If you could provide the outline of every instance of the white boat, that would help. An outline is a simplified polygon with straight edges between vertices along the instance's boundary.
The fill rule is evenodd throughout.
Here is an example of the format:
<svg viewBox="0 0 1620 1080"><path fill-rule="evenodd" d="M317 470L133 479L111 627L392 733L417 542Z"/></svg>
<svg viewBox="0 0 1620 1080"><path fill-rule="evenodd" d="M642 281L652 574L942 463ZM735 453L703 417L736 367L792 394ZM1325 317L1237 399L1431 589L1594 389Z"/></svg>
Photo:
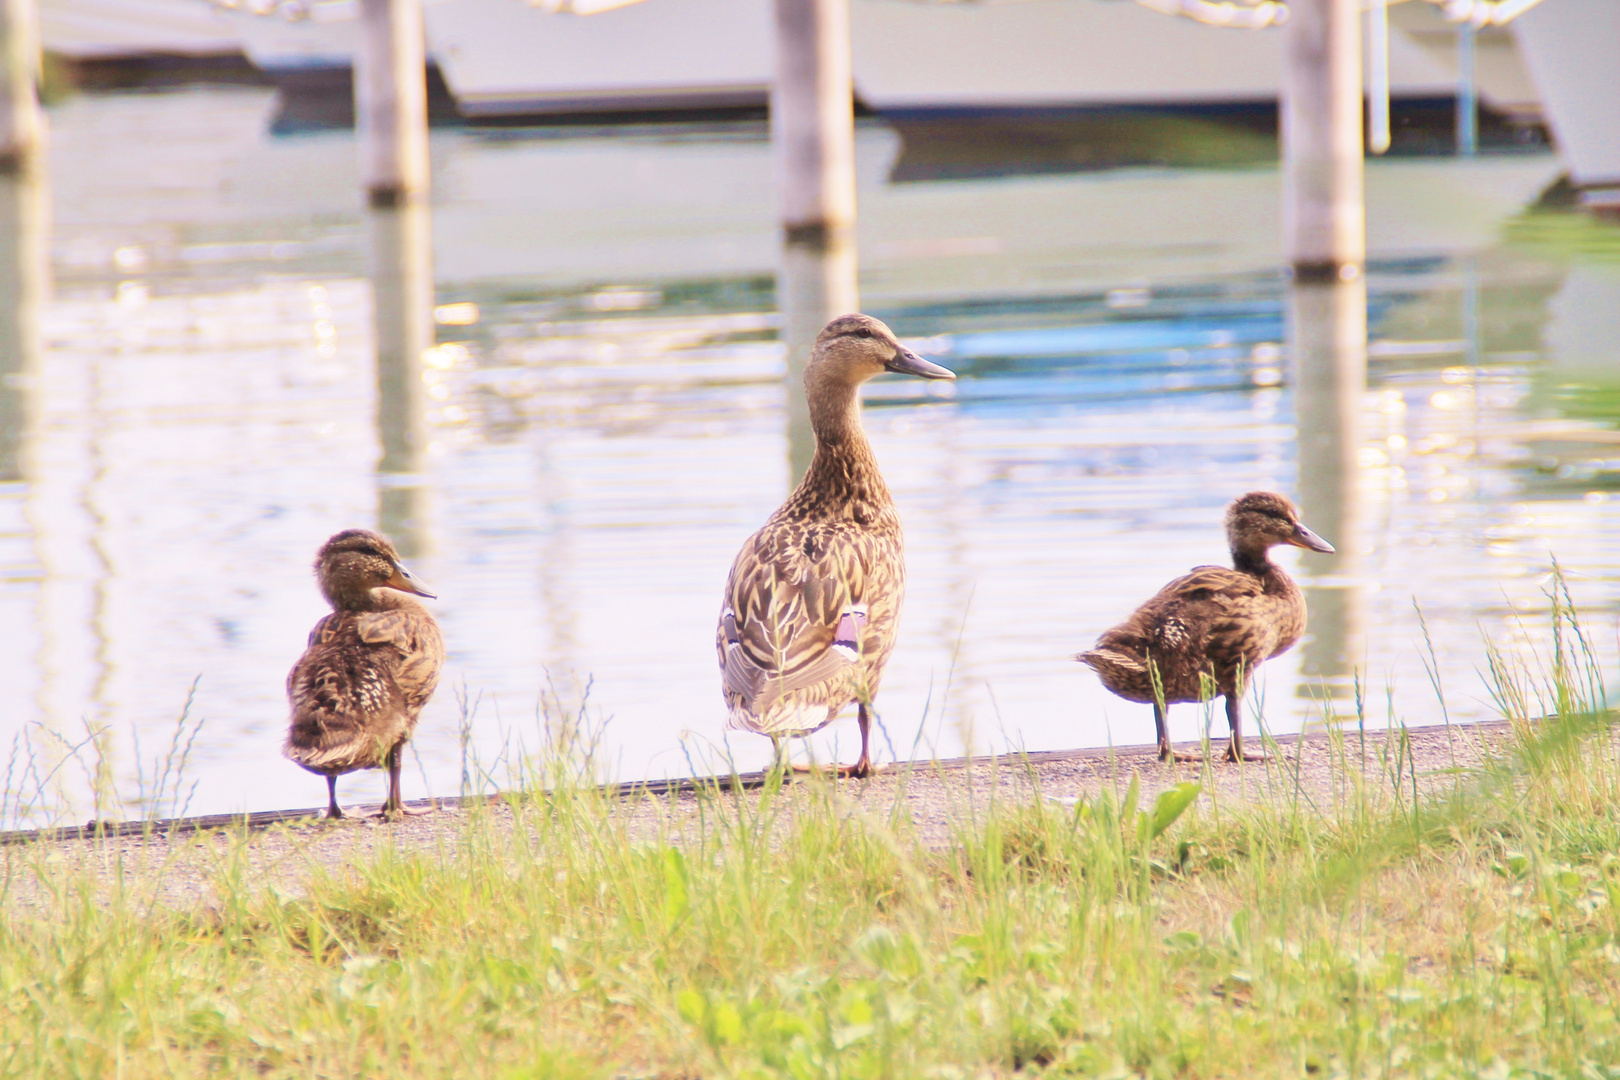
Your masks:
<svg viewBox="0 0 1620 1080"><path fill-rule="evenodd" d="M239 51L237 32L217 8L203 0L39 0L40 35L46 51L77 61L141 56L209 56L234 54Z"/></svg>
<svg viewBox="0 0 1620 1080"><path fill-rule="evenodd" d="M912 0L852 0L854 82L858 99L877 112L1063 108L1130 105L1194 105L1275 101L1281 75L1281 31L1224 31L1165 16L1132 3L1081 0L999 3L919 3ZM650 0L587 16L528 8L509 0L440 0L426 9L429 38L452 93L471 117L765 104L772 76L773 44L769 0ZM1430 97L1452 93L1457 77L1406 35L1391 38L1392 87L1397 96ZM1487 103L1520 106L1524 79L1510 62L1483 66L1482 94Z"/></svg>
<svg viewBox="0 0 1620 1080"><path fill-rule="evenodd" d="M1575 187L1588 189L1588 203L1620 208L1620 121L1615 102L1620 101L1620 3L1615 0L1546 0L1509 24L1542 100L1545 114Z"/></svg>
<svg viewBox="0 0 1620 1080"><path fill-rule="evenodd" d="M1281 30L1220 30L1156 13L1128 0L1042 0L932 4L913 0L851 0L855 89L863 104L890 117L1120 107L1267 106L1276 100L1281 75ZM543 8L511 0L424 0L429 48L461 113L473 119L726 108L764 108L772 76L770 0L559 0ZM1545 0L1509 25L1477 35L1477 82L1483 104L1498 113L1521 118L1544 112L1577 187L1620 186L1620 131L1608 106L1620 93L1620 3L1615 0ZM42 0L42 25L48 49L71 56L228 51L239 46L258 67L273 74L336 72L349 67L355 44L358 0L314 0L301 20L221 10L202 0ZM1394 98L1443 100L1456 92L1456 32L1432 4L1396 1L1391 8L1390 79ZM326 92L341 92L347 83L330 82Z"/></svg>

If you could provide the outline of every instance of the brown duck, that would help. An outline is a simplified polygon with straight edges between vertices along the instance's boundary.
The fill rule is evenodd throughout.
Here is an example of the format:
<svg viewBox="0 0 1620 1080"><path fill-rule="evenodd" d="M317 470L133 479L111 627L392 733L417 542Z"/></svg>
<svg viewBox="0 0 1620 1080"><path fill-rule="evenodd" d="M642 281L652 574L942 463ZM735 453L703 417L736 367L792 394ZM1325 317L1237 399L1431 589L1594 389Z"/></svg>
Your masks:
<svg viewBox="0 0 1620 1080"><path fill-rule="evenodd" d="M409 594L434 598L402 565L391 542L370 530L349 529L332 536L320 550L315 565L319 587L333 610L314 626L305 651L289 674L287 684L292 723L282 752L298 765L328 779L330 819L343 817L336 798L336 777L358 769L387 768L389 793L380 813L385 819L406 811L400 797L401 757L422 709L435 689L445 654L439 627L427 609Z"/></svg>
<svg viewBox="0 0 1620 1080"><path fill-rule="evenodd" d="M1225 519L1234 567L1202 566L1168 584L1123 622L1100 636L1097 647L1075 657L1095 670L1106 688L1126 700L1153 704L1161 759L1195 760L1197 755L1173 752L1167 730L1164 708L1173 703L1201 701L1223 695L1231 734L1226 760L1261 760L1263 755L1244 752L1241 734L1241 699L1256 666L1290 648L1305 630L1307 609L1301 589L1269 557L1269 548L1285 543L1329 554L1334 548L1299 522L1296 509L1287 497L1267 492L1252 492L1231 503Z"/></svg>
<svg viewBox="0 0 1620 1080"><path fill-rule="evenodd" d="M894 645L905 580L901 525L860 420L859 386L883 370L933 379L954 379L955 375L907 350L881 321L853 313L833 320L818 335L803 379L817 448L809 470L787 500L743 546L735 560L725 588L716 641L729 727L769 735L781 760L783 738L806 736L829 724L851 701L857 703L862 752L855 765L838 767L838 774L860 777L871 772L869 708Z"/></svg>

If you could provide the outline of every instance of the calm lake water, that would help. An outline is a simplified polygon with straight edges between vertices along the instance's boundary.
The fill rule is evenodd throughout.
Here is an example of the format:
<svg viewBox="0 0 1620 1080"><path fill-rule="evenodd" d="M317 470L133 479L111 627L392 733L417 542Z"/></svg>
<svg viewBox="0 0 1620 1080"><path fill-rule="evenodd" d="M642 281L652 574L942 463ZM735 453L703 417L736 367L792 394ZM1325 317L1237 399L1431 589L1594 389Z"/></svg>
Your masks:
<svg viewBox="0 0 1620 1080"><path fill-rule="evenodd" d="M1246 489L1275 487L1358 527L1341 562L1286 558L1311 592L1314 636L1262 670L1265 726L1277 733L1347 713L1351 666L1368 685L1370 722L1440 723L1414 602L1426 616L1451 721L1496 716L1483 678L1485 635L1545 645L1548 574L1556 555L1611 670L1620 597L1620 229L1573 212L1528 209L1560 170L1550 155L1369 164L1369 380L1353 402L1355 482L1331 491L1296 467L1296 410L1313 432L1321 405L1295 401L1288 343L1289 295L1279 267L1276 170L1159 170L891 185L897 136L874 125L860 131L862 305L962 377L954 386L894 380L871 385L866 419L907 528L910 585L901 639L878 701L889 741L900 756L1150 742L1151 711L1113 699L1070 657L1164 582L1195 564L1224 561L1223 504ZM63 748L97 729L109 781L135 814L194 680L197 731L184 774L192 813L317 805L322 783L281 759L285 676L322 608L308 565L321 540L343 526L374 525L401 477L381 477L369 243L349 134L269 137L270 93L240 89L74 98L54 108L40 356L8 381L5 460L17 463L0 490L0 747L18 747L11 797L47 786L64 812L88 816L91 748L64 762ZM719 592L735 550L787 492L788 465L769 149L757 125L567 134L436 132L432 260L443 322L426 368L428 443L411 496L413 567L432 587L452 656L406 772L407 797L458 794L471 758L499 780L518 753L543 745L542 696L588 718L604 774L625 780L767 761L768 741L725 732L712 642ZM820 757L855 754L854 723L841 721L815 740ZM378 773L342 782L346 801L380 799ZM1188 705L1171 712L1175 737L1196 738L1204 714ZM457 694L475 705L465 734Z"/></svg>

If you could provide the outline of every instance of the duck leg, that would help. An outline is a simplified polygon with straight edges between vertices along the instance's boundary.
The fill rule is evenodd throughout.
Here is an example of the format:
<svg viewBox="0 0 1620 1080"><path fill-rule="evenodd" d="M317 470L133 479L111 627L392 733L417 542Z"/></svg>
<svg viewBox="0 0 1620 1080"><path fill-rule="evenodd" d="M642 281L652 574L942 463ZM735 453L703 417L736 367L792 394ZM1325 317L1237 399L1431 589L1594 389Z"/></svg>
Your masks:
<svg viewBox="0 0 1620 1080"><path fill-rule="evenodd" d="M1224 759L1233 762L1239 761L1258 762L1267 760L1269 756L1265 752L1255 751L1245 752L1242 741L1241 723L1243 687L1238 686L1225 695L1226 711L1230 729L1230 743Z"/></svg>
<svg viewBox="0 0 1620 1080"><path fill-rule="evenodd" d="M1170 742L1167 726L1166 708L1155 701L1153 705L1160 761L1169 761L1193 762L1201 760L1201 755L1195 752L1175 751Z"/></svg>
<svg viewBox="0 0 1620 1080"><path fill-rule="evenodd" d="M402 750L405 740L401 740L389 751L386 761L389 781L387 798L378 815L382 820L391 820L403 815L418 816L430 813L430 809L411 809L404 806L401 794L400 776L402 765Z"/></svg>
<svg viewBox="0 0 1620 1080"><path fill-rule="evenodd" d="M336 774L328 774L327 781L329 792L329 804L326 815L327 819L340 819L344 817L336 797Z"/></svg>
<svg viewBox="0 0 1620 1080"><path fill-rule="evenodd" d="M872 762L869 749L870 735L870 719L867 705L861 702L858 706L858 722L861 735L861 755L854 765L836 765L827 770L835 777L864 778L876 772L881 771L882 767ZM792 767L795 771L808 772L817 772L822 770L818 766L795 763Z"/></svg>
<svg viewBox="0 0 1620 1080"><path fill-rule="evenodd" d="M863 702L858 705L858 722L861 738L861 753L856 763L851 766L839 766L838 775L856 778L863 778L875 771L869 753L870 723L867 704Z"/></svg>

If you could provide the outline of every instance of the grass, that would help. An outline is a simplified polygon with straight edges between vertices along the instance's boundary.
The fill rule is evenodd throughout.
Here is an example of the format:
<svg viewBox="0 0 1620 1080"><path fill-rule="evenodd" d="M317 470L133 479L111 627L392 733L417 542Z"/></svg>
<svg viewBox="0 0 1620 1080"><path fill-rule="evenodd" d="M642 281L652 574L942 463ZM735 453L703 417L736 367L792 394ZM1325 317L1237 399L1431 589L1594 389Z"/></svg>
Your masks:
<svg viewBox="0 0 1620 1080"><path fill-rule="evenodd" d="M167 858L203 863L208 902L188 908L158 902L162 866L135 865L121 848L15 847L6 853L0 947L0 1076L549 1077L1293 1076L1396 1077L1620 1076L1620 760L1590 649L1567 609L1536 679L1506 652L1492 652L1493 684L1516 729L1508 751L1477 771L1419 776L1396 736L1372 751L1336 736L1336 797L1312 808L1285 781L1260 801L1209 800L1187 783L1144 805L1135 782L1067 807L1038 797L957 803L946 842L925 842L902 800L894 813L861 812L824 781L734 795L716 788L683 802L611 799L584 785L474 813L425 851L385 843L332 871L311 860L296 895L260 875L253 854L267 836L176 840ZM298 851L307 833L273 836Z"/></svg>

